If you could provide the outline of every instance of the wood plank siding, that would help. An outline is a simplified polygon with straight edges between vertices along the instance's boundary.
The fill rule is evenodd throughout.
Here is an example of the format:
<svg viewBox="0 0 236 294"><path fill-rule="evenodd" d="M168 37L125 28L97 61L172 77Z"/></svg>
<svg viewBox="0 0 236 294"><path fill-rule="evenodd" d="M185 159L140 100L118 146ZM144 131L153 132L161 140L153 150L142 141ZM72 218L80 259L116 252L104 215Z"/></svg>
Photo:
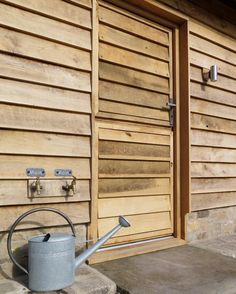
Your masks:
<svg viewBox="0 0 236 294"><path fill-rule="evenodd" d="M173 229L173 133L170 127L169 112L166 106L173 92L172 55L172 30L115 6L101 2L98 9L99 31L99 61L98 110L96 114L98 143L97 179L98 183L97 192L97 234L99 238L117 223L117 217L125 214L132 224L130 228L119 232L105 244L113 245L172 235Z"/></svg>
<svg viewBox="0 0 236 294"><path fill-rule="evenodd" d="M191 91L191 158L192 192L191 201L192 211L195 211L236 205L236 108L236 48L236 44L235 40L225 34L223 37L221 33L196 21L190 21L190 57L191 69L190 67ZM209 68L214 64L218 65L218 81L214 82L204 82L202 78L202 68Z"/></svg>
<svg viewBox="0 0 236 294"><path fill-rule="evenodd" d="M22 0L10 0L0 2L0 10L5 12L0 14L0 30L1 34L0 55L0 117L0 199L1 231L7 230L17 216L27 210L35 207L48 206L60 209L69 215L75 224L90 222L89 210L91 173L90 169L91 147L91 76L92 68L91 59L92 45L91 36L92 32L91 1L87 0L66 1L58 0ZM72 169L74 176L78 179L76 194L68 196L62 189L63 183L70 182L71 178L56 178L53 170L57 168ZM41 181L42 188L41 195L33 195L30 189L30 185L34 179L26 176L26 167L45 168L46 176ZM46 216L35 216L31 227L38 226L36 222L50 226L65 224L64 221L52 215ZM30 228L26 223L20 228Z"/></svg>

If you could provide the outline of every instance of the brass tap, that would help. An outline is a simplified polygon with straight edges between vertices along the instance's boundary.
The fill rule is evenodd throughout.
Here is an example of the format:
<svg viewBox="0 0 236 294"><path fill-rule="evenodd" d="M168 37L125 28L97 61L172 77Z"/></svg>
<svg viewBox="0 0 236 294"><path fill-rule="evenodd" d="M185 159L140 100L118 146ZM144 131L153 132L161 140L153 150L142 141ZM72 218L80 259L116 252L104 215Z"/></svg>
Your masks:
<svg viewBox="0 0 236 294"><path fill-rule="evenodd" d="M76 192L76 181L77 181L76 177L73 176L73 180L72 180L71 184L68 184L66 181L66 184L62 186L62 189L70 194L71 190L72 191L72 195L74 195Z"/></svg>
<svg viewBox="0 0 236 294"><path fill-rule="evenodd" d="M41 193L42 187L40 182L40 178L38 176L35 181L31 184L31 189L32 191L37 193L37 195L40 195Z"/></svg>

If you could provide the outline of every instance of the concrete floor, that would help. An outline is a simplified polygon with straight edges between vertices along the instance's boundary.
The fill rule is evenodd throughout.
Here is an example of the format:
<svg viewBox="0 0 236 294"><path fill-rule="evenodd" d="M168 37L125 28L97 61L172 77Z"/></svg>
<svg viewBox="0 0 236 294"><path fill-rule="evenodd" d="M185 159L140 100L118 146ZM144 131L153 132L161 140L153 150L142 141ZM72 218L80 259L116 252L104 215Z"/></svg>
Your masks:
<svg viewBox="0 0 236 294"><path fill-rule="evenodd" d="M94 265L93 267L97 269L113 280L118 286L132 294L210 294L236 294L236 259L210 250L187 245L174 248L152 253L126 258Z"/></svg>

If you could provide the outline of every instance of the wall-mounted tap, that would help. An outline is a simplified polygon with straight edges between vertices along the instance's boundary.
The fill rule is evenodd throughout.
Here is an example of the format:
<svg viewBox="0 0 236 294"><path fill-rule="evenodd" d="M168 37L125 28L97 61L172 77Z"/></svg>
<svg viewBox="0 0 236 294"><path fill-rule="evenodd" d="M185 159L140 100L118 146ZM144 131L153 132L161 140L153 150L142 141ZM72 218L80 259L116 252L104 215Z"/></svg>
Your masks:
<svg viewBox="0 0 236 294"><path fill-rule="evenodd" d="M73 196L76 192L76 181L77 181L76 177L73 176L73 181L72 179L71 184L68 184L66 181L66 184L62 186L62 189L68 193L69 195L72 190L72 194Z"/></svg>
<svg viewBox="0 0 236 294"><path fill-rule="evenodd" d="M40 177L37 177L35 181L32 183L30 187L32 192L36 192L38 196L39 195L41 194L42 187L40 181Z"/></svg>

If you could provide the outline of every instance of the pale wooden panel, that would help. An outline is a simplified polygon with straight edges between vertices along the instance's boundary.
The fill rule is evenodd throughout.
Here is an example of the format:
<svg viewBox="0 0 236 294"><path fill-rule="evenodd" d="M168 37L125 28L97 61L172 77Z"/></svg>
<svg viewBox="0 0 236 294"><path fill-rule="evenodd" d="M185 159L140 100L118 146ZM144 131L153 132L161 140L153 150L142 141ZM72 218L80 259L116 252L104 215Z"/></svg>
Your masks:
<svg viewBox="0 0 236 294"><path fill-rule="evenodd" d="M100 62L99 71L99 75L100 79L104 79L109 81L116 82L128 85L135 87L141 88L168 94L169 92L169 79L167 78L157 77L157 76L141 72L123 67L116 65L103 62Z"/></svg>
<svg viewBox="0 0 236 294"><path fill-rule="evenodd" d="M115 236L121 236L140 233L145 232L164 229L171 228L171 224L170 213L168 212L159 212L161 213L156 213L141 215L136 215L127 217L128 221L130 222L131 226L127 228L123 228L118 232L117 232ZM98 222L98 229L99 237L103 236L106 233L110 230L116 225L118 224L118 219L116 216L115 218L111 218L99 219Z"/></svg>
<svg viewBox="0 0 236 294"><path fill-rule="evenodd" d="M167 178L139 179L135 178L133 179L103 179L99 180L99 185L98 190L100 198L107 197L123 197L128 196L149 195L166 194L170 194L170 180L171 179Z"/></svg>
<svg viewBox="0 0 236 294"><path fill-rule="evenodd" d="M133 116L120 114L112 113L113 114L100 111L97 113L97 117L101 118L105 118L122 121L140 123L140 117ZM142 119L141 123L146 124L147 124L150 126L154 125L157 126L163 126L170 127L169 121L165 121L156 119L146 118L142 117Z"/></svg>
<svg viewBox="0 0 236 294"><path fill-rule="evenodd" d="M85 113L91 113L90 94L66 90L50 87L33 84L29 85L28 83L20 82L14 80L0 79L0 100L3 102L25 105L34 106L52 109L59 109L61 110ZM60 129L65 126L61 125ZM67 122L64 120L63 124Z"/></svg>
<svg viewBox="0 0 236 294"><path fill-rule="evenodd" d="M169 111L165 110L161 110L150 108L132 105L104 100L100 99L99 104L99 110L111 113L114 113L127 115L136 116L140 117L140 122L142 122L142 117L147 118L155 118L159 120L162 120L169 121Z"/></svg>
<svg viewBox="0 0 236 294"><path fill-rule="evenodd" d="M99 10L99 18L100 22L104 23L109 24L117 28L121 28L129 33L139 36L145 39L149 39L152 41L166 45L170 44L169 43L169 38L168 33L161 30L159 30L155 27L150 26L141 22L141 17L140 20L136 20L111 10L104 7L100 7Z"/></svg>
<svg viewBox="0 0 236 294"><path fill-rule="evenodd" d="M111 82L99 80L99 96L100 98L114 101L124 102L136 105L141 105L146 107L159 108L166 107L166 103L167 103L169 99L168 95L163 94L132 87Z"/></svg>
<svg viewBox="0 0 236 294"><path fill-rule="evenodd" d="M204 38L208 39L216 43L220 44L220 46L228 48L234 51L235 51L236 43L235 39L231 38L231 37L216 30L202 23L196 22L195 20L191 19L191 20L189 23L189 30L197 35L202 36L204 36ZM223 43L222 41L223 39Z"/></svg>
<svg viewBox="0 0 236 294"><path fill-rule="evenodd" d="M26 169L31 167L40 168L44 168L46 173L47 178L55 178L54 174L54 170L59 168L68 169L72 169L73 174L76 178L83 179L90 179L90 160L82 158L69 158L57 157L35 156L27 156L5 155L0 155L0 171L1 179L22 179L28 178L26 175Z"/></svg>
<svg viewBox="0 0 236 294"><path fill-rule="evenodd" d="M234 119L234 121L226 119L223 119L215 117L208 116L195 114L191 114L191 127L193 128L207 130L221 132L227 133L234 134L236 133L236 122Z"/></svg>
<svg viewBox="0 0 236 294"><path fill-rule="evenodd" d="M168 128L166 128L155 126L148 126L137 124L130 124L125 122L109 121L110 122L106 121L99 120L98 123L99 128L104 129L117 130L121 130L134 132L138 132L152 134L156 134L161 135L159 134L166 135L172 135L172 131Z"/></svg>
<svg viewBox="0 0 236 294"><path fill-rule="evenodd" d="M236 120L236 108L235 108L231 106L227 106L216 103L206 101L192 98L191 101L191 111L197 113L213 116L225 118L229 119Z"/></svg>
<svg viewBox="0 0 236 294"><path fill-rule="evenodd" d="M211 56L215 57L224 61L227 61L228 63L236 65L236 58L235 53L220 46L206 40L202 38L200 38L194 35L190 34L189 37L190 47L191 47L201 52L206 53Z"/></svg>
<svg viewBox="0 0 236 294"><path fill-rule="evenodd" d="M59 20L78 25L87 28L91 28L91 14L90 10L84 9L70 4L65 1L61 0L39 0L35 1L29 0L4 0L4 2L15 4L20 7L26 8L35 12L45 15L50 16Z"/></svg>
<svg viewBox="0 0 236 294"><path fill-rule="evenodd" d="M90 186L88 180L79 180L77 183L77 193L70 197L65 197L65 191L63 191L61 187L66 181L62 179L60 180L41 180L41 182L43 189L40 197L33 197L29 198L27 195L27 180L0 180L0 205L10 205L35 204L46 203L67 202L71 202L86 201L90 200Z"/></svg>
<svg viewBox="0 0 236 294"><path fill-rule="evenodd" d="M204 179L192 179L191 185L192 191L192 193L204 193L223 192L227 192L236 191L236 178L220 178L206 179L202 178Z"/></svg>
<svg viewBox="0 0 236 294"><path fill-rule="evenodd" d="M0 50L5 52L12 53L37 59L71 67L78 69L87 70L91 70L91 62L90 53L82 50L66 46L32 36L21 33L3 28L0 28L0 33L3 40L5 41L0 43Z"/></svg>
<svg viewBox="0 0 236 294"><path fill-rule="evenodd" d="M42 84L51 85L71 89L85 91L91 91L90 73L76 71L76 70L65 68L59 66L51 65L22 58L10 56L11 55L0 54L0 63L1 71L0 75L3 77L7 77L15 79L19 79L25 81L29 81Z"/></svg>
<svg viewBox="0 0 236 294"><path fill-rule="evenodd" d="M158 195L160 196L155 196L133 197L116 198L110 199L112 198L106 199L99 199L98 204L98 217L100 218L105 217L109 217L122 215L126 215L141 214L158 212L167 211L171 211L170 199L170 195Z"/></svg>
<svg viewBox="0 0 236 294"><path fill-rule="evenodd" d="M217 88L221 88L221 89L233 92L236 92L236 84L234 79L231 79L227 77L221 76L223 75L218 75L218 78L217 83L213 82L209 80L205 84L217 87ZM196 81L203 83L202 72L202 70L203 69L192 66L190 68L190 74L191 80Z"/></svg>
<svg viewBox="0 0 236 294"><path fill-rule="evenodd" d="M103 140L116 141L128 142L141 143L151 144L162 145L170 145L170 136L164 135L158 135L143 133L134 132L118 130L104 129L100 129L99 132L99 139Z"/></svg>
<svg viewBox="0 0 236 294"><path fill-rule="evenodd" d="M235 66L217 59L204 54L196 51L195 50L191 50L190 53L190 63L197 66L202 67L204 67L210 69L210 68L213 64L217 64L218 68L218 73L232 78L236 78L236 68ZM235 46L236 48L236 43Z"/></svg>
<svg viewBox="0 0 236 294"><path fill-rule="evenodd" d="M149 73L156 74L161 76L168 77L170 76L169 71L169 63L165 62L149 57L139 54L113 46L103 43L100 42L99 47L99 58L102 60L107 61L132 68L144 71Z"/></svg>
<svg viewBox="0 0 236 294"><path fill-rule="evenodd" d="M165 229L161 230L155 231L150 232L137 234L131 235L126 236L114 237L108 240L104 245L104 247L107 246L115 245L129 242L139 241L151 239L159 237L171 235L173 232L173 230L171 229Z"/></svg>
<svg viewBox="0 0 236 294"><path fill-rule="evenodd" d="M219 133L211 132L196 130L192 130L191 134L191 141L192 145L196 145L214 147L234 148L236 148L236 136L234 135L223 134Z"/></svg>
<svg viewBox="0 0 236 294"><path fill-rule="evenodd" d="M191 163L191 176L195 178L200 177L200 178L207 177L236 177L236 164L230 163L200 163L193 162L195 163Z"/></svg>
<svg viewBox="0 0 236 294"><path fill-rule="evenodd" d="M111 157L116 158L122 158L137 159L139 158L145 160L151 160L165 158L169 160L170 156L170 147L168 146L159 146L144 144L128 143L120 142L114 141L116 142L108 141L101 141L100 139L99 144L99 158L107 158Z"/></svg>
<svg viewBox="0 0 236 294"><path fill-rule="evenodd" d="M200 147L192 146L191 151L191 155L192 161L205 162L230 162L235 163L236 161L236 149L226 149L216 148L204 147Z"/></svg>
<svg viewBox="0 0 236 294"><path fill-rule="evenodd" d="M62 135L47 133L26 132L22 131L0 130L0 153L11 154L18 154L45 155L61 156L82 157L90 157L90 141L89 137L76 136Z"/></svg>
<svg viewBox="0 0 236 294"><path fill-rule="evenodd" d="M9 228L13 223L16 219L18 217L25 212L33 208L40 207L47 207L59 209L69 216L74 224L85 223L89 222L89 206L88 202L80 203L70 203L54 204L32 205L22 206L0 207L1 223L1 231L5 231L9 229ZM60 216L54 213L50 212L38 212L28 217L24 223L24 221L17 226L18 229L32 228L50 226L62 225L66 224L64 219ZM75 214L74 211L80 212Z"/></svg>
<svg viewBox="0 0 236 294"><path fill-rule="evenodd" d="M124 32L105 25L100 25L99 28L99 37L101 41L112 44L131 50L150 56L155 57L160 59L169 60L169 52L168 47L162 46L133 35Z"/></svg>
<svg viewBox="0 0 236 294"><path fill-rule="evenodd" d="M0 4L0 10L5 12L0 14L0 24L9 27L41 36L50 39L55 40L83 48L87 49L91 49L91 39L90 32L86 30L70 25L51 19L32 13L8 5ZM77 38L78 34L81 37Z"/></svg>
<svg viewBox="0 0 236 294"><path fill-rule="evenodd" d="M220 103L228 105L236 106L236 104L235 93L228 92L217 88L214 88L205 84L195 83L196 82L191 82L190 88L191 92L191 96L204 99L211 101Z"/></svg>
<svg viewBox="0 0 236 294"><path fill-rule="evenodd" d="M138 177L138 176L143 177L151 176L155 175L156 178L160 174L166 174L170 173L170 166L169 162L161 162L137 161L115 160L99 160L99 176L102 177L107 177L112 176L123 177L127 176Z"/></svg>
<svg viewBox="0 0 236 294"><path fill-rule="evenodd" d="M10 128L17 129L34 130L58 133L91 135L90 124L90 116L86 114L78 114L63 112L52 111L32 108L15 106L11 105L0 104L0 118L1 116L0 127L3 128ZM66 137L64 140L66 141Z"/></svg>
<svg viewBox="0 0 236 294"><path fill-rule="evenodd" d="M192 203L191 208L192 206L192 211L195 211L207 209L230 206L235 206L236 204L236 192L228 192L224 193L220 192L220 193L199 194L193 194L192 197Z"/></svg>

